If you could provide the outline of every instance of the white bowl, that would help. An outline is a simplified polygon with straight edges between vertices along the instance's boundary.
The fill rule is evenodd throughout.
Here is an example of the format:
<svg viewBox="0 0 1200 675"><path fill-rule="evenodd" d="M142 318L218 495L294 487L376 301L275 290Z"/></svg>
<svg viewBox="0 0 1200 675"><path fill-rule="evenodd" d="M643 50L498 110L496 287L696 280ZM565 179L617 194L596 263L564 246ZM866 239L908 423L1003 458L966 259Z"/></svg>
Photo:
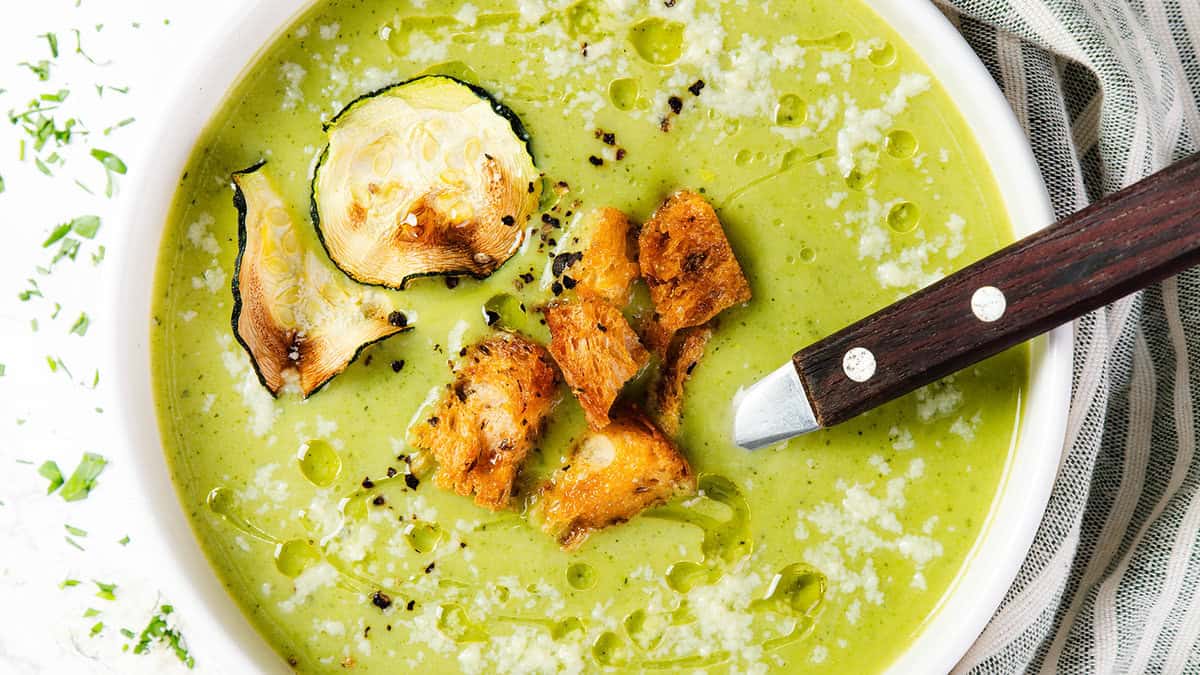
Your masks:
<svg viewBox="0 0 1200 675"><path fill-rule="evenodd" d="M154 152L143 165L157 167L130 191L124 243L117 248L122 277L116 300L121 313L115 369L123 375L119 384L125 435L138 457L146 508L157 515L158 539L143 544L143 551L162 563L161 583L175 604L186 609L186 632L205 669L214 672L291 672L250 625L209 566L172 487L158 431L151 383L149 346L152 287L161 237L177 184L198 136L239 76L312 0L265 0L245 4L213 47L198 54L192 67L179 75L172 103L159 112L160 128L146 147ZM893 673L936 673L950 670L981 632L1015 576L1038 528L1056 474L1064 437L1071 382L1072 330L1065 326L1034 342L1031 383L1022 406L1023 424L982 535L953 584L910 647L890 666ZM1030 148L1006 102L980 61L941 13L929 2L909 0L867 0L918 52L949 93L970 126L992 168L1018 236L1024 236L1053 222L1053 213Z"/></svg>

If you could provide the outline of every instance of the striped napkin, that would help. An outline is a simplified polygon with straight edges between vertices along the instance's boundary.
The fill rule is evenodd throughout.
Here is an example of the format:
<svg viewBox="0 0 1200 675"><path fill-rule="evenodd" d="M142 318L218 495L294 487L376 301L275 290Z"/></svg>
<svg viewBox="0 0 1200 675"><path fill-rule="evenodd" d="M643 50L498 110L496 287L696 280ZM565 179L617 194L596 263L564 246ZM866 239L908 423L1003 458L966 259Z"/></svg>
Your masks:
<svg viewBox="0 0 1200 675"><path fill-rule="evenodd" d="M1065 449L1056 486L1032 548L1004 602L956 671L966 673L1200 673L1200 458L1195 450L1200 416L1200 270L1195 269L1143 293L1121 301L1078 322L1073 397ZM1059 216L1066 215L1198 150L1200 129L1200 0L938 0L998 81L1031 141Z"/></svg>

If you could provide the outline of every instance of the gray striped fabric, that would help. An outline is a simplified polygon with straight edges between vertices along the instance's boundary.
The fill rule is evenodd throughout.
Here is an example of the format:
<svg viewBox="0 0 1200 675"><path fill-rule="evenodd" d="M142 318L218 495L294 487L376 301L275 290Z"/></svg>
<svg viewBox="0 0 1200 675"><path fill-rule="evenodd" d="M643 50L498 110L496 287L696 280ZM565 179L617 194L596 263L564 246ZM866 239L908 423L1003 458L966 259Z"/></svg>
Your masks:
<svg viewBox="0 0 1200 675"><path fill-rule="evenodd" d="M1073 401L1060 475L1032 549L1006 599L956 673L1200 673L1200 458L1196 451L1196 428L1200 420L1200 270L1193 270L1135 297L1126 299L1078 322ZM1064 215L1196 151L1200 136L1200 0L941 0L944 10L984 60L1029 135L1058 214Z"/></svg>

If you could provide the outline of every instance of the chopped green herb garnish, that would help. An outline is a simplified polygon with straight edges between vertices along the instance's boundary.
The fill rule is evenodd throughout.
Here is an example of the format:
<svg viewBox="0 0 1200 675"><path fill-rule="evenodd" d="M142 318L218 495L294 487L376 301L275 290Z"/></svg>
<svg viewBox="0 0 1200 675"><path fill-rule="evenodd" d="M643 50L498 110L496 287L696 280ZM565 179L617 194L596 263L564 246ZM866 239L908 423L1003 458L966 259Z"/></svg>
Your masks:
<svg viewBox="0 0 1200 675"><path fill-rule="evenodd" d="M81 336L85 336L90 324L90 319L86 313L81 313L78 318L72 326L69 331L70 334L75 334Z"/></svg>
<svg viewBox="0 0 1200 675"><path fill-rule="evenodd" d="M137 635L131 629L125 628L121 628L120 633L124 636L129 639L133 639Z"/></svg>
<svg viewBox="0 0 1200 675"><path fill-rule="evenodd" d="M75 259L78 253L80 246L80 241L72 237L65 237L62 241L58 250L52 258L51 263L53 264L64 258Z"/></svg>
<svg viewBox="0 0 1200 675"><path fill-rule="evenodd" d="M126 173L127 168L123 161L116 155L100 149L93 149L90 154L103 164L107 170L122 175Z"/></svg>
<svg viewBox="0 0 1200 675"><path fill-rule="evenodd" d="M84 547L82 546L70 537L66 536L64 538L67 543L73 547L80 551L85 551Z"/></svg>
<svg viewBox="0 0 1200 675"><path fill-rule="evenodd" d="M59 588L63 589L80 585L81 582L77 580L68 578L63 581L59 584Z"/></svg>
<svg viewBox="0 0 1200 675"><path fill-rule="evenodd" d="M98 622L94 624L90 630L90 636L94 637L100 634L104 627L103 622Z"/></svg>
<svg viewBox="0 0 1200 675"><path fill-rule="evenodd" d="M58 466L55 462L48 460L42 464L38 471L39 475L47 479L50 483L47 490L47 496L56 490L64 483L64 479Z"/></svg>
<svg viewBox="0 0 1200 675"><path fill-rule="evenodd" d="M38 37L43 37L47 40L52 57L53 58L58 58L59 54L58 41L56 34L48 32Z"/></svg>
<svg viewBox="0 0 1200 675"><path fill-rule="evenodd" d="M135 121L135 118L127 118L103 130L103 135L108 136L114 131L123 127L127 126L131 124Z"/></svg>
<svg viewBox="0 0 1200 675"><path fill-rule="evenodd" d="M60 357L55 357L47 356L46 358L48 366L51 372L56 372L61 369L66 373L68 377L73 377L70 372L65 363ZM37 332L37 324L36 319L31 321L33 331Z"/></svg>
<svg viewBox="0 0 1200 675"><path fill-rule="evenodd" d="M42 244L42 248L47 248L56 243L64 237L70 232L72 227L70 223L65 223L57 226Z"/></svg>
<svg viewBox="0 0 1200 675"><path fill-rule="evenodd" d="M78 537L87 537L87 531L81 529L68 524L63 525L69 534Z"/></svg>
<svg viewBox="0 0 1200 675"><path fill-rule="evenodd" d="M23 303L35 297L43 297L43 295L35 279L27 279L30 285L30 288L19 293L18 297Z"/></svg>
<svg viewBox="0 0 1200 675"><path fill-rule="evenodd" d="M85 215L73 219L69 224L72 231L76 234L88 239L94 238L101 225L101 221L99 217L94 215Z"/></svg>
<svg viewBox="0 0 1200 675"><path fill-rule="evenodd" d="M0 377L4 377L6 368L5 364L1 363L0 363Z"/></svg>
<svg viewBox="0 0 1200 675"><path fill-rule="evenodd" d="M0 193L3 193L5 190L5 183L3 177L4 176L0 176Z"/></svg>
<svg viewBox="0 0 1200 675"><path fill-rule="evenodd" d="M86 498L93 487L97 478L108 463L104 457L93 453L85 453L80 463L62 488L60 495L66 502L77 501Z"/></svg>
<svg viewBox="0 0 1200 675"><path fill-rule="evenodd" d="M113 583L104 583L93 579L93 583L97 586L98 590L95 596L110 601L116 601L115 590L117 589L117 585Z"/></svg>
<svg viewBox="0 0 1200 675"><path fill-rule="evenodd" d="M127 535L118 541L119 545L125 546L129 544L131 540L129 536Z"/></svg>
<svg viewBox="0 0 1200 675"><path fill-rule="evenodd" d="M147 654L153 642L166 643L174 652L179 660L190 669L194 667L194 659L189 653L183 636L178 630L170 627L166 618L174 611L172 606L164 604L160 608L159 612L152 617L145 629L141 632L138 642L133 651L136 654Z"/></svg>
<svg viewBox="0 0 1200 675"><path fill-rule="evenodd" d="M22 62L17 65L19 65L27 68L36 75L39 81L45 81L49 79L51 66L50 61L42 59L36 63Z"/></svg>
<svg viewBox="0 0 1200 675"><path fill-rule="evenodd" d="M81 55L91 63L95 65L106 66L112 62L98 62L91 57L90 55L86 53L82 47L81 32L77 29L72 29L72 31L75 35L76 41L76 53Z"/></svg>
<svg viewBox="0 0 1200 675"><path fill-rule="evenodd" d="M93 608L88 608L83 615L84 618L90 618L98 615L102 612Z"/></svg>
<svg viewBox="0 0 1200 675"><path fill-rule="evenodd" d="M100 245L97 249L92 255L92 261L94 265L97 265L105 259L106 249L104 245Z"/></svg>
<svg viewBox="0 0 1200 675"><path fill-rule="evenodd" d="M54 308L50 316L51 320L56 319L61 310L61 304L56 302L54 304Z"/></svg>

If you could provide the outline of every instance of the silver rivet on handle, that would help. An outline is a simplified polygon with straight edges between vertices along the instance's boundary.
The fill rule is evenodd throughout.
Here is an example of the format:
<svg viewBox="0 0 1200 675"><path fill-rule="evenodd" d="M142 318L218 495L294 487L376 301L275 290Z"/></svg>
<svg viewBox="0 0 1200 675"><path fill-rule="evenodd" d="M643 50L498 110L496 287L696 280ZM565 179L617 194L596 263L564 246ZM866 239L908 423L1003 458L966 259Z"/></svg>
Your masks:
<svg viewBox="0 0 1200 675"><path fill-rule="evenodd" d="M843 369L847 377L853 381L862 383L871 379L875 375L877 363L874 354L866 348L856 347L845 353L843 360Z"/></svg>
<svg viewBox="0 0 1200 675"><path fill-rule="evenodd" d="M998 288L991 286L986 286L976 290L971 299L971 307L974 314L980 321L991 323L999 320L1005 314L1007 307L1007 301L1005 295Z"/></svg>

